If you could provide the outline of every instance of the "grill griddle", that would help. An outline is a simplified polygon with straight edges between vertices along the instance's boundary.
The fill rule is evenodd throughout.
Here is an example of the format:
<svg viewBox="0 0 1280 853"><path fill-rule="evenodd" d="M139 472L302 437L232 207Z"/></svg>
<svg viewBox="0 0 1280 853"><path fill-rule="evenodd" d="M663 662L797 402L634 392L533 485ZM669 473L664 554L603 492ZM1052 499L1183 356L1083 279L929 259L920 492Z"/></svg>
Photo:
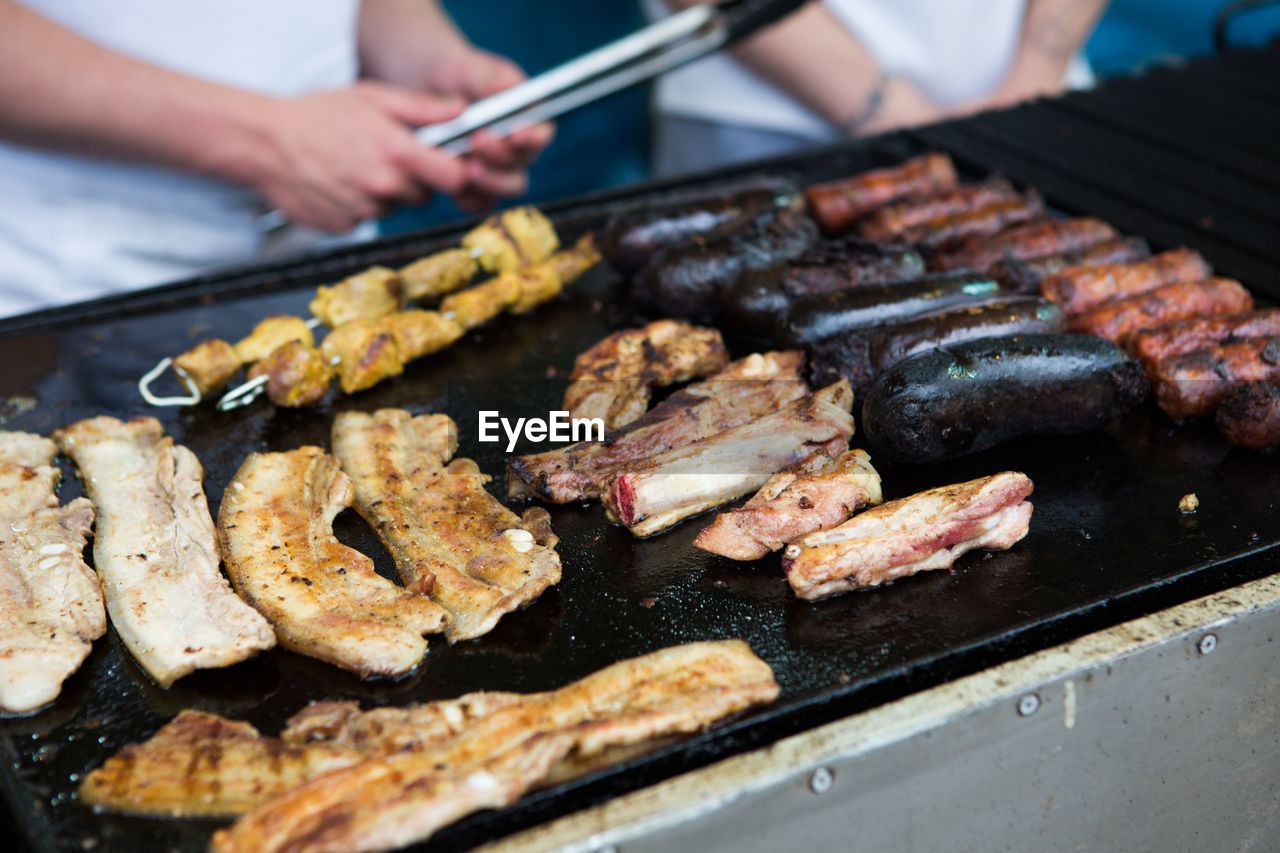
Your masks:
<svg viewBox="0 0 1280 853"><path fill-rule="evenodd" d="M506 616L489 636L452 647L435 638L421 671L399 682L363 682L335 667L278 649L227 671L202 671L163 691L148 681L109 631L52 707L28 718L0 721L1 782L23 838L39 850L203 849L216 823L95 816L73 799L78 779L125 744L144 739L186 707L249 721L270 735L309 700L354 698L367 707L427 701L480 689L531 691L555 688L622 658L693 640L742 637L773 667L783 690L779 702L651 755L533 795L505 811L476 814L438 833L424 849L460 850L807 728L1165 606L1280 570L1280 458L1231 449L1208 424L1173 425L1149 404L1105 432L1085 436L1024 440L955 462L916 468L881 467L886 499L1004 469L1028 472L1036 486L1031 534L1010 552L966 555L953 573L929 572L881 589L810 604L792 597L775 556L746 565L707 555L690 546L708 515L645 542L607 523L599 505L551 507L565 579L524 612ZM597 267L562 299L525 318L505 317L374 389L303 411L276 410L264 402L226 415L211 408L153 410L139 400L133 383L149 366L209 335L237 339L269 312L305 313L311 289L376 263L399 265L457 241L460 225L0 323L0 415L4 428L43 432L93 414L154 415L203 461L212 508L246 453L324 444L335 412L391 406L451 414L460 426L460 455L475 458L500 496L505 448L476 442L476 410L497 408L507 417L542 415L558 406L573 357L607 333L637 323L615 275ZM1040 188L1060 211L1096 214L1162 248L1185 244L1201 250L1218 269L1273 297L1280 293L1280 156L1256 116L1275 96L1266 85L1235 87L1232 101L1215 95L1220 72L1250 79L1280 71L1280 51L1274 49L1237 60L1194 63L1185 70L1105 85L1100 91L699 177L685 186L749 172L789 172L806 182L897 162L930 146L950 151L971 180L993 170ZM548 205L567 243L621 206L677 185L669 181ZM347 511L337 520L338 537L376 559L380 572L395 577L390 561L361 519ZM1176 504L1189 491L1200 496L1199 513L1181 516ZM62 501L81 493L73 471L66 468ZM1214 123L1195 120L1212 107Z"/></svg>

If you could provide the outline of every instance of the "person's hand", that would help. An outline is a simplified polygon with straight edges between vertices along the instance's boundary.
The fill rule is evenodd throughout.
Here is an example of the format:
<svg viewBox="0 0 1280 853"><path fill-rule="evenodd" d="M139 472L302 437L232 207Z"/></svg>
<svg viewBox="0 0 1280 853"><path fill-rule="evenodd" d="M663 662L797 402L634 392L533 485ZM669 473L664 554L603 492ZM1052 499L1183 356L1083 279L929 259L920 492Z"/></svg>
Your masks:
<svg viewBox="0 0 1280 853"><path fill-rule="evenodd" d="M426 94L372 82L360 82L350 87L273 101L259 118L264 139L260 157L246 180L293 222L335 232L347 231L361 220L381 216L400 205L424 203L436 190L456 197L469 193L475 181L470 165L453 156L417 143L412 128L453 119L466 105L461 97Z"/></svg>
<svg viewBox="0 0 1280 853"><path fill-rule="evenodd" d="M554 133L553 124L543 123L502 138L487 130L478 131L471 136L472 152L466 158L466 184L453 198L462 209L475 210L491 207L498 199L518 197L526 192L528 186L527 167L550 142ZM440 62L433 75L432 86L439 91L460 95L468 101L479 100L523 82L527 75L509 59L469 47Z"/></svg>

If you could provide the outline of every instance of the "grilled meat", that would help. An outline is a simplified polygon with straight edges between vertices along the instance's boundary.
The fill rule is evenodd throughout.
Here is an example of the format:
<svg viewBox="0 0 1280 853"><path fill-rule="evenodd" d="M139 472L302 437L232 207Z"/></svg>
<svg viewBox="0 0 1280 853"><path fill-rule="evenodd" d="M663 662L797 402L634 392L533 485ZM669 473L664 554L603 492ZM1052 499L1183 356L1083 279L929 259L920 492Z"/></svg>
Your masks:
<svg viewBox="0 0 1280 853"><path fill-rule="evenodd" d="M993 178L974 185L959 186L921 197L914 197L888 203L865 216L855 227L856 233L867 239L880 242L915 242L917 231L941 220L989 207L995 203L1021 199L1020 195L1008 181L1002 178Z"/></svg>
<svg viewBox="0 0 1280 853"><path fill-rule="evenodd" d="M1252 450L1280 447L1280 382L1269 381L1246 382L1233 388L1223 399L1216 412L1216 423L1223 436L1232 444Z"/></svg>
<svg viewBox="0 0 1280 853"><path fill-rule="evenodd" d="M155 418L139 418L126 423L109 417L96 417L67 426L53 434L58 446L76 462L96 513L94 559L113 626L142 668L163 687L194 670L232 665L276 644L270 625L233 593L219 570L218 548L202 484L203 469L193 453L164 436L160 423Z"/></svg>
<svg viewBox="0 0 1280 853"><path fill-rule="evenodd" d="M187 390L203 398L224 387L240 370L242 362L234 346L223 339L212 338L202 341L192 348L174 358L172 364L173 373Z"/></svg>
<svg viewBox="0 0 1280 853"><path fill-rule="evenodd" d="M795 185L780 178L765 177L747 180L684 193L663 202L645 204L641 207L614 214L602 230L601 249L611 266L625 276L639 271L658 251L668 247L729 232L749 222L762 213L776 207L799 208L800 200Z"/></svg>
<svg viewBox="0 0 1280 853"><path fill-rule="evenodd" d="M253 809L230 828L215 833L211 847L219 853L353 849L374 850L398 847L428 838L435 830L477 809L509 806L571 753L590 757L610 746L641 742L668 734L694 732L731 713L774 700L779 690L769 667L739 640L682 645L615 664L559 690L526 696L487 715L459 735L431 748L379 757L313 779Z"/></svg>
<svg viewBox="0 0 1280 853"><path fill-rule="evenodd" d="M936 256L933 260L933 267L940 270L969 269L986 272L998 262L1006 259L1025 260L1060 253L1083 251L1102 242L1117 239L1119 235L1112 226L1096 218L1084 217L1064 220L1045 220L1015 227L993 236L973 238L954 250Z"/></svg>
<svg viewBox="0 0 1280 853"><path fill-rule="evenodd" d="M1082 251L1061 252L1024 260L1008 258L996 262L989 271L1007 291L1026 294L1039 294L1041 282L1048 276L1060 272L1104 264L1118 264L1144 260L1152 255L1146 241L1139 237L1121 237L1102 242Z"/></svg>
<svg viewBox="0 0 1280 853"><path fill-rule="evenodd" d="M281 646L339 665L365 677L402 675L418 665L427 647L422 635L443 630L450 616L426 596L400 588L374 573L372 560L334 539L331 520L352 502L352 486L333 457L312 446L285 453L250 453L224 493L218 523L228 575L239 593L273 623Z"/></svg>
<svg viewBox="0 0 1280 853"><path fill-rule="evenodd" d="M383 319L383 329L391 335L395 343L398 356L404 364L449 347L465 333L462 327L439 312L415 309L390 314Z"/></svg>
<svg viewBox="0 0 1280 853"><path fill-rule="evenodd" d="M405 296L403 283L396 271L380 266L373 266L342 281L331 287L321 286L317 288L317 296L309 303L309 310L327 326L334 328L356 319L380 317L403 309Z"/></svg>
<svg viewBox="0 0 1280 853"><path fill-rule="evenodd" d="M719 316L724 294L747 271L766 269L799 256L813 245L818 237L817 227L804 214L787 208L770 208L748 223L730 232L670 247L658 252L632 281L631 296L640 304L652 307L665 316L676 316L701 321L711 321Z"/></svg>
<svg viewBox="0 0 1280 853"><path fill-rule="evenodd" d="M466 286L478 272L480 266L476 252L463 248L455 248L441 251L413 262L400 269L398 273L407 300L424 301L441 297Z"/></svg>
<svg viewBox="0 0 1280 853"><path fill-rule="evenodd" d="M1069 315L1080 314L1108 301L1138 295L1175 282L1200 280L1212 276L1212 269L1198 252L1184 248L1165 252L1143 261L1129 263L1109 264L1065 270L1045 278L1041 284L1041 291L1044 297L1058 304Z"/></svg>
<svg viewBox="0 0 1280 853"><path fill-rule="evenodd" d="M461 242L462 249L478 251L479 263L484 270L493 273L512 271L543 262L559 248L559 238L551 222L534 207L524 206L510 209L491 216L464 236Z"/></svg>
<svg viewBox="0 0 1280 853"><path fill-rule="evenodd" d="M319 402L327 392L333 373L329 360L318 350L295 340L279 346L250 369L248 375L250 379L265 375L268 379L266 388L268 396L275 405L286 407L305 407Z"/></svg>
<svg viewBox="0 0 1280 853"><path fill-rule="evenodd" d="M882 499L879 475L871 465L869 456L863 450L850 450L834 458L826 454L815 454L773 475L756 494L742 506L719 515L694 541L695 547L736 560L755 560L806 534L836 526L865 506L880 504Z"/></svg>
<svg viewBox="0 0 1280 853"><path fill-rule="evenodd" d="M1253 301L1247 290L1234 280L1223 278L1211 278L1198 281L1186 281L1167 284L1146 292L1104 303L1092 310L1070 317L1071 330L1095 335L1119 342L1128 335L1143 329L1189 318L1248 311L1253 308Z"/></svg>
<svg viewBox="0 0 1280 853"><path fill-rule="evenodd" d="M536 497L555 504L600 497L602 487L608 477L625 466L674 449L718 433L774 411L810 392L800 376L805 360L799 351L753 354L732 363L719 372L676 393L638 419L606 435L603 441L585 442L534 455L512 458L508 468L508 496L514 498Z"/></svg>
<svg viewBox="0 0 1280 853"><path fill-rule="evenodd" d="M611 519L622 523L637 537L651 536L691 516L720 505L760 488L774 472L820 450L834 457L844 450L853 433L852 394L847 382L841 382L792 403L781 410L622 469L607 481L601 496Z"/></svg>
<svg viewBox="0 0 1280 853"><path fill-rule="evenodd" d="M456 428L446 415L412 417L404 410L380 410L372 415L346 411L335 418L332 439L334 452L353 484L356 508L377 532L390 553L407 588L427 594L453 617L444 633L450 642L475 638L489 632L503 615L528 604L560 579L561 566L547 512L539 507L527 510L522 519L493 499L483 488L488 479L470 459L449 460L456 448Z"/></svg>
<svg viewBox="0 0 1280 853"><path fill-rule="evenodd" d="M1156 363L1163 359L1205 347L1222 345L1244 337L1280 335L1280 308L1269 308L1249 312L1202 317L1193 317L1133 333L1124 342L1125 349L1141 360L1149 373L1153 372Z"/></svg>
<svg viewBox="0 0 1280 853"><path fill-rule="evenodd" d="M931 152L895 166L870 171L839 180L809 186L805 192L811 212L823 229L829 232L842 231L853 225L856 220L888 202L903 198L927 196L956 186L957 178L953 163L946 154Z"/></svg>
<svg viewBox="0 0 1280 853"><path fill-rule="evenodd" d="M276 348L290 341L298 341L307 346L314 346L314 337L311 329L302 318L293 315L279 314L267 317L258 323L249 335L235 345L235 351L242 364L250 364L265 357Z"/></svg>
<svg viewBox="0 0 1280 853"><path fill-rule="evenodd" d="M942 217L905 231L902 236L906 242L929 251L938 251L957 246L969 240L992 236L1006 229L1043 219L1045 215L1044 199L1034 190L1022 196L996 201L980 208Z"/></svg>
<svg viewBox="0 0 1280 853"><path fill-rule="evenodd" d="M65 679L77 670L91 649L92 642L107 630L99 577L83 562L82 553L93 522L93 508L86 498L78 498L61 508L55 493L60 471L51 464L58 448L50 440L24 432L0 432L0 583L0 710L11 713L27 713L55 700Z"/></svg>
<svg viewBox="0 0 1280 853"><path fill-rule="evenodd" d="M807 535L784 549L783 565L790 585L800 599L815 600L855 589L873 587L925 570L950 568L958 557L975 548L1007 550L1026 535L1033 506L1024 499L1033 492L1032 480L1019 472L1005 472L967 482L936 488L865 511L835 528Z"/></svg>
<svg viewBox="0 0 1280 853"><path fill-rule="evenodd" d="M1053 334L1029 334L979 339L922 353L895 365L882 375L864 400L861 420L871 454L877 459L913 463L927 462L970 454L1022 436L1037 434L1072 434L1100 429L1132 408L1146 396L1147 383L1140 365L1110 342L1087 335Z"/></svg>
<svg viewBox="0 0 1280 853"><path fill-rule="evenodd" d="M1047 301L1032 297L1015 297L873 327L820 341L810 349L809 377L812 384L819 387L846 377L858 395L864 395L881 375L896 364L911 356L931 349L950 346L971 340L1015 334L1056 332L1066 331L1066 319L1061 310Z"/></svg>
<svg viewBox="0 0 1280 853"><path fill-rule="evenodd" d="M728 361L728 354L719 331L712 328L698 328L679 320L659 320L640 328L623 330L608 336L577 357L564 400L564 407L574 418L602 418L607 429L616 429L640 417L648 407L652 388L706 376L724 368Z"/></svg>
<svg viewBox="0 0 1280 853"><path fill-rule="evenodd" d="M1238 339L1224 345L1207 347L1164 359L1156 364L1151 377L1156 402L1165 413L1176 419L1212 414L1233 386L1247 382L1280 380L1280 336L1262 336Z"/></svg>
<svg viewBox="0 0 1280 853"><path fill-rule="evenodd" d="M384 380L401 374L407 360L403 356L386 317L351 320L332 330L322 342L320 349L323 360L333 366L343 392L349 394L366 389Z"/></svg>

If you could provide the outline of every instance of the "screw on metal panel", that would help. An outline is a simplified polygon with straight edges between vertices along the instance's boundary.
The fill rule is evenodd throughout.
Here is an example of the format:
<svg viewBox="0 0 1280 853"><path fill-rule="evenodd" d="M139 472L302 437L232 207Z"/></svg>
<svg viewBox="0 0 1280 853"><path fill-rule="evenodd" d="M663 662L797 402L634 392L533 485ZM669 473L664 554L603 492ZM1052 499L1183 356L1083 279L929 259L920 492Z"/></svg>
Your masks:
<svg viewBox="0 0 1280 853"><path fill-rule="evenodd" d="M1218 644L1218 637L1214 634L1210 633L1203 636L1197 644L1198 651L1203 655L1207 655L1213 652L1216 648Z"/></svg>
<svg viewBox="0 0 1280 853"><path fill-rule="evenodd" d="M1037 694L1031 693L1025 695L1018 700L1017 710L1019 715L1025 717L1033 715L1040 707L1041 701Z"/></svg>
<svg viewBox="0 0 1280 853"><path fill-rule="evenodd" d="M834 773L830 768L824 767L818 767L811 775L809 781L809 786L812 792L819 795L824 794L830 790L834 782Z"/></svg>

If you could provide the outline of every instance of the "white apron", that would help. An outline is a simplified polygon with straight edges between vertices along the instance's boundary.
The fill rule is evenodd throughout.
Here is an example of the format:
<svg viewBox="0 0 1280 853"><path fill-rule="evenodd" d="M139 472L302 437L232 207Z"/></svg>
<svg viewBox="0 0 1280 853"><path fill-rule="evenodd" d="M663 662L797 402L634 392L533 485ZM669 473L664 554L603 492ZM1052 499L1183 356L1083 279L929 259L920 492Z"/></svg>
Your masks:
<svg viewBox="0 0 1280 853"><path fill-rule="evenodd" d="M266 204L251 191L229 183L163 168L60 154L0 142L0 317L92 298L185 277L210 267L252 260L262 251L262 238L253 221ZM21 0L24 4L91 40L131 56L206 79L267 94L289 96L346 85L356 79L356 0Z"/></svg>

